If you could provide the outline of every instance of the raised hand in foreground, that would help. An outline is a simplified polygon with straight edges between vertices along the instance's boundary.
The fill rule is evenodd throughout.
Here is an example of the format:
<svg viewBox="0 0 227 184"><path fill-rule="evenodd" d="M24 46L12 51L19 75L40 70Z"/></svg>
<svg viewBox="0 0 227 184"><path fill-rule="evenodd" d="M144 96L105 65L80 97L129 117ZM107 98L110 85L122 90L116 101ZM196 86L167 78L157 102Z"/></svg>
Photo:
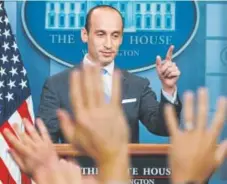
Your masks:
<svg viewBox="0 0 227 184"><path fill-rule="evenodd" d="M99 170L99 181L104 183L108 181L123 182L128 182L129 178L128 169L129 163L127 145L129 141L129 135L128 126L121 107L120 77L120 73L116 70L113 76L112 95L110 102L108 104L105 100L100 68L97 66L92 66L84 65L83 69L79 71L77 70L73 71L71 75L70 86L70 94L74 115L75 123L70 117L68 113L62 110L58 110L58 116L60 120L61 126L65 136L76 148L82 148L86 154L90 156L95 160Z"/></svg>
<svg viewBox="0 0 227 184"><path fill-rule="evenodd" d="M13 147L9 150L13 158L18 165L22 171L31 176L36 184L44 184L48 183L57 184L67 184L76 183L80 184L82 182L81 177L80 167L74 163L63 161L59 161L59 159L49 136L46 128L41 120L37 118L37 125L39 133L35 128L26 118L23 122L27 132L20 132L16 126L13 127L17 134L17 138L13 133L7 129L4 130L4 134L9 142Z"/></svg>
<svg viewBox="0 0 227 184"><path fill-rule="evenodd" d="M227 151L227 141L222 142L219 147L217 144L217 140L224 123L226 112L226 99L223 97L220 98L217 105L217 109L210 127L207 127L207 121L208 123L207 115L209 110L208 103L208 95L206 89L201 88L198 92L197 105L197 110L194 109L194 98L192 92L186 92L184 96L184 124L185 130L179 130L177 123L177 119L173 109L170 105L166 105L165 113L168 126L171 137L171 147L169 151L169 163L172 170L172 182L175 184L188 181L195 181L198 183L203 183L211 174L223 161L226 155Z"/></svg>

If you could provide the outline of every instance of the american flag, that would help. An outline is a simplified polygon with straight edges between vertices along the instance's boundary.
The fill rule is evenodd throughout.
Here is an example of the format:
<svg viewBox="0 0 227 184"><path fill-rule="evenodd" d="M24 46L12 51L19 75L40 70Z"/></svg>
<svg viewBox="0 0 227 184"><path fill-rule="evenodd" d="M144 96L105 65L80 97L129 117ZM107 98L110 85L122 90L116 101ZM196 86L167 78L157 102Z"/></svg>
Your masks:
<svg viewBox="0 0 227 184"><path fill-rule="evenodd" d="M10 146L5 138L2 133L3 129L7 128L13 131L12 126L16 122L23 132L24 130L22 123L22 118L28 118L32 122L34 122L34 118L32 100L26 71L23 65L16 41L12 32L6 12L4 6L4 2L0 0L0 183L7 184L26 184L31 182L20 170L8 152Z"/></svg>

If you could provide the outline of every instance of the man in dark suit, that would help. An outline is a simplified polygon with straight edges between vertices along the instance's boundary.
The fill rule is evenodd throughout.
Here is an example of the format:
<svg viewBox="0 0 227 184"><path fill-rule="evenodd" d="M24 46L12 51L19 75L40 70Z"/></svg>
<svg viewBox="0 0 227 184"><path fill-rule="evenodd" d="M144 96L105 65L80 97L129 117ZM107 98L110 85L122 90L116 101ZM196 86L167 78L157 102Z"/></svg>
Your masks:
<svg viewBox="0 0 227 184"><path fill-rule="evenodd" d="M125 71L122 71L122 106L131 129L131 143L139 143L139 119L144 124L149 131L157 135L168 136L168 133L164 118L163 108L166 103L174 104L178 118L181 110L181 104L177 94L177 90L176 83L179 77L180 72L175 64L171 61L173 49L172 45L167 52L166 59L162 62L158 55L156 63L157 72L162 83L161 102L157 102L156 95L149 86L149 81ZM88 52L85 56L82 63L92 65L99 64L103 69L103 78L105 94L109 97L111 96L112 76L115 67L114 64L114 59L122 42L123 34L123 20L119 11L112 7L103 5L104 6L98 6L90 10L87 16L85 28L81 29L81 38L88 46ZM46 82L43 89L39 110L37 116L43 119L54 142L59 142L59 139L64 142L60 129L56 111L59 107L65 109L72 114L72 112L68 94L69 90L68 80L71 69L70 69L49 78Z"/></svg>

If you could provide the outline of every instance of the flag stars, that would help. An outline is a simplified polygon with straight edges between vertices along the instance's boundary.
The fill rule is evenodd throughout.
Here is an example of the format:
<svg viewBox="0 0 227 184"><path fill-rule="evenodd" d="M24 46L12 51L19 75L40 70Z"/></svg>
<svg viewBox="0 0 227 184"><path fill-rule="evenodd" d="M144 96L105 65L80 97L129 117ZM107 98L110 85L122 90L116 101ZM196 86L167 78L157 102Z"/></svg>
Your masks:
<svg viewBox="0 0 227 184"><path fill-rule="evenodd" d="M10 100L14 100L13 95L13 93L9 93L9 91L5 97L8 101L9 103Z"/></svg>
<svg viewBox="0 0 227 184"><path fill-rule="evenodd" d="M14 42L12 46L14 49L15 52L18 48L16 42Z"/></svg>
<svg viewBox="0 0 227 184"><path fill-rule="evenodd" d="M7 84L11 90L13 87L17 87L15 85L15 81L9 80L11 81Z"/></svg>
<svg viewBox="0 0 227 184"><path fill-rule="evenodd" d="M20 72L23 73L24 77L26 75L26 71L24 67L22 68L24 69Z"/></svg>
<svg viewBox="0 0 227 184"><path fill-rule="evenodd" d="M14 68L12 67L11 71L8 71L12 74L12 78L14 75L18 75L17 70L17 68Z"/></svg>
<svg viewBox="0 0 227 184"><path fill-rule="evenodd" d="M19 62L19 57L18 59L19 55L12 55L14 56L10 59L14 62L14 64L17 62Z"/></svg>
<svg viewBox="0 0 227 184"><path fill-rule="evenodd" d="M1 46L3 47L5 52L8 50L9 50L9 43L7 42L3 42L5 43Z"/></svg>
<svg viewBox="0 0 227 184"><path fill-rule="evenodd" d="M5 81L0 81L0 88L1 88L5 87L4 82Z"/></svg>
<svg viewBox="0 0 227 184"><path fill-rule="evenodd" d="M25 80L26 81L21 80L21 83L18 84L20 85L22 89L25 88L27 88L27 83L26 85L27 81Z"/></svg>
<svg viewBox="0 0 227 184"><path fill-rule="evenodd" d="M27 78L27 73L22 63L20 54L16 39L12 31L9 18L8 19L4 5L4 0L0 0L0 43L1 41L0 48L0 118L7 121L20 107L22 103L26 103L27 99L31 97L31 93L29 87L29 82ZM28 103L28 110L30 109L30 105Z"/></svg>
<svg viewBox="0 0 227 184"><path fill-rule="evenodd" d="M7 55L2 54L2 58L1 56L0 61L1 59L4 65L7 61L8 63L8 60Z"/></svg>
<svg viewBox="0 0 227 184"><path fill-rule="evenodd" d="M2 68L1 66L0 70L0 74L1 76L6 75L5 68Z"/></svg>
<svg viewBox="0 0 227 184"><path fill-rule="evenodd" d="M4 35L6 39L10 36L10 30L8 29L9 30L5 29L3 35Z"/></svg>
<svg viewBox="0 0 227 184"><path fill-rule="evenodd" d="M7 16L5 16L4 21L7 26L9 22L9 21Z"/></svg>

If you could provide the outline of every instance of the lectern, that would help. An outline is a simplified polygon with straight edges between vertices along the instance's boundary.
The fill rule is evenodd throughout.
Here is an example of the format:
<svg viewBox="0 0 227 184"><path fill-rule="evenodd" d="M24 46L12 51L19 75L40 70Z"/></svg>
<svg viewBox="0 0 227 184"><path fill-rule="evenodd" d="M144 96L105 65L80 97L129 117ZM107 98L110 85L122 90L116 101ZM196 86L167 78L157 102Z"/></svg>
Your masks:
<svg viewBox="0 0 227 184"><path fill-rule="evenodd" d="M165 144L129 144L128 146L129 154L131 158L131 165L129 169L132 176L131 184L169 184L170 182L169 177L170 179L171 171L168 166L167 153L168 153L169 145ZM95 165L92 159L89 158L85 155L77 150L74 150L71 145L67 144L55 144L55 147L59 156L64 158L71 157L76 157L82 167L82 173L85 175L94 175L98 174L98 170Z"/></svg>

